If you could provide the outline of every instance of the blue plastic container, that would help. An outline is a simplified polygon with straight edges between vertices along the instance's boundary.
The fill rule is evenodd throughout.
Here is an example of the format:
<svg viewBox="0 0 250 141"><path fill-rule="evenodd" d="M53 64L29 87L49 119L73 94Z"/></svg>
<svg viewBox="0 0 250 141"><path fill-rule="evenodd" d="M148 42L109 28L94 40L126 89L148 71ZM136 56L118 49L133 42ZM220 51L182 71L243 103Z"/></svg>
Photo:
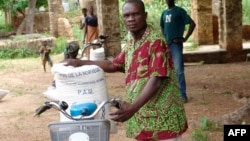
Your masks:
<svg viewBox="0 0 250 141"><path fill-rule="evenodd" d="M74 117L81 116L88 116L92 114L97 108L97 104L93 103L82 103L80 104L72 105L70 109L70 115Z"/></svg>

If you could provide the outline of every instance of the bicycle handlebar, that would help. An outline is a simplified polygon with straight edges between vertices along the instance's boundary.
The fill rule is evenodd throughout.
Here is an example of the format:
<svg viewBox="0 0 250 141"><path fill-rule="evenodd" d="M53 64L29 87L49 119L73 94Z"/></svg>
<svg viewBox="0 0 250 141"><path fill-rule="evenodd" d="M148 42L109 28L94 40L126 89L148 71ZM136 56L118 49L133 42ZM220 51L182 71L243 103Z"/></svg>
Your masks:
<svg viewBox="0 0 250 141"><path fill-rule="evenodd" d="M35 110L34 116L38 116L40 115L47 110L51 108L53 108L59 111L64 114L67 118L74 120L85 120L94 118L103 107L108 103L117 108L120 108L120 100L116 98L112 98L107 100L106 100L102 102L101 103L97 108L91 115L87 116L82 116L77 118L72 116L66 112L67 107L68 109L68 104L66 102L62 101L61 102L57 101L47 101L41 106Z"/></svg>
<svg viewBox="0 0 250 141"><path fill-rule="evenodd" d="M35 110L34 116L38 116L42 114L44 112L53 107L53 108L57 108L58 110L60 109L65 111L68 107L68 104L66 102L62 101L61 102L59 101L48 101L44 102L44 104Z"/></svg>

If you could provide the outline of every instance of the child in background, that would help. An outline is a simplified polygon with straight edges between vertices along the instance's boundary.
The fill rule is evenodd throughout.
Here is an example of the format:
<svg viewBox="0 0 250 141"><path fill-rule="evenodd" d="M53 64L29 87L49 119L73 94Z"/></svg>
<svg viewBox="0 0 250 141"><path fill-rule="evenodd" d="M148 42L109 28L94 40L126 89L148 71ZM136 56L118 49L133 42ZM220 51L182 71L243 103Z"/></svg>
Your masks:
<svg viewBox="0 0 250 141"><path fill-rule="evenodd" d="M51 68L53 65L53 63L50 57L50 54L51 50L48 46L48 42L46 41L42 41L42 45L39 50L39 51L42 61L43 68L45 73L46 71L46 63L48 62Z"/></svg>

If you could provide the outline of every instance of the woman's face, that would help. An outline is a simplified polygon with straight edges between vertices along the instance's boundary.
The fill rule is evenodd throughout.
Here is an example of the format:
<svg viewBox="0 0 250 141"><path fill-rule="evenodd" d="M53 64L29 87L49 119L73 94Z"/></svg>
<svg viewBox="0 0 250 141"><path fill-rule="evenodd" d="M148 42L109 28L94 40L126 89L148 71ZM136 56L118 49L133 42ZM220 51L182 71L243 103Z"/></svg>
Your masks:
<svg viewBox="0 0 250 141"><path fill-rule="evenodd" d="M94 10L93 6L90 6L88 9L89 13L91 13L92 14Z"/></svg>

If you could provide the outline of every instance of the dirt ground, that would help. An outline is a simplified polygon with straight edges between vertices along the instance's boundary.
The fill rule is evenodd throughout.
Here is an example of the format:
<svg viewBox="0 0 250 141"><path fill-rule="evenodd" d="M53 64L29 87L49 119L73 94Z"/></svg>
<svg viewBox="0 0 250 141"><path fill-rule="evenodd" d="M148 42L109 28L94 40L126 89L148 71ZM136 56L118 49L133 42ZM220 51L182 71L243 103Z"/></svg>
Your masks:
<svg viewBox="0 0 250 141"><path fill-rule="evenodd" d="M0 88L10 90L10 93L0 101L0 141L50 141L48 124L52 122L59 121L59 114L54 110L49 110L40 117L33 117L34 110L47 100L42 94L48 87L53 79L53 77L48 66L48 72L44 74L41 63L40 58L36 58L32 59L0 60ZM190 101L184 105L187 113L189 128L186 133L183 134L182 139L184 141L192 141L192 135L197 127L193 124L201 119L201 117L211 118L215 117L219 117L225 114L233 111L244 104L245 100L236 100L234 95L246 96L250 94L250 62L239 62L241 63L219 64L202 64L204 65L187 64L185 68L187 85L187 91ZM120 73L114 73L112 74L105 74L109 95L111 97L116 97L123 98L124 92L124 74ZM117 124L118 130L118 134L112 134L110 138L111 141L133 141L125 137L124 123ZM209 131L208 133L210 141L223 141L223 130L217 130L213 131ZM52 56L54 62L61 60L60 55Z"/></svg>

